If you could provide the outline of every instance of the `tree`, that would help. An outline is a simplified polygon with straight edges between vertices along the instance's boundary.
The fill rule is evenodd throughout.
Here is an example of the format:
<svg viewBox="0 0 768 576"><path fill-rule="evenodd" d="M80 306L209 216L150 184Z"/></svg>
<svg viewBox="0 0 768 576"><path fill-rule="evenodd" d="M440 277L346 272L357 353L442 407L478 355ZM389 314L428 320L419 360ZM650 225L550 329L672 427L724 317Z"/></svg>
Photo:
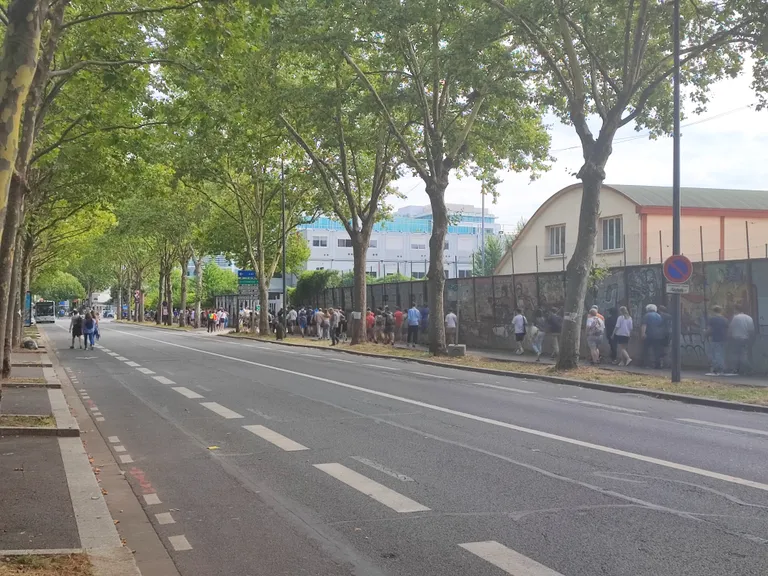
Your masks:
<svg viewBox="0 0 768 576"><path fill-rule="evenodd" d="M558 368L565 369L577 367L584 304L593 259L600 209L600 192L615 135L621 127L633 124L637 130L647 128L653 136L670 133L673 123L670 76L674 73L670 31L673 3L650 0L525 0L513 3L502 0L485 0L509 20L513 32L529 46L538 67L544 71L549 104L563 121L573 126L581 142L584 162L576 176L583 182L583 191L576 247L566 271L565 315ZM735 76L743 66L743 55L754 49L765 24L765 3L746 0L727 2L682 3L681 35L683 42L681 49L682 81L697 112L705 107L710 84L728 76ZM768 75L756 74L755 88L765 91ZM599 127L596 135L588 121L595 116ZM765 71L764 60L756 66L756 71Z"/></svg>
<svg viewBox="0 0 768 576"><path fill-rule="evenodd" d="M210 262L203 268L202 279L202 285L203 293L202 300L206 306L212 306L214 302L214 297L218 295L225 295L236 294L238 290L238 278L236 274L230 270L221 268L214 262Z"/></svg>
<svg viewBox="0 0 768 576"><path fill-rule="evenodd" d="M47 300L58 301L80 299L84 299L87 294L86 290L77 278L71 274L61 271L58 271L37 277L30 290L35 294Z"/></svg>
<svg viewBox="0 0 768 576"><path fill-rule="evenodd" d="M483 263L483 255L481 251L474 252L472 256L473 266L472 276L489 276L493 275L495 270L504 254L507 247L505 236L489 233L485 239L485 258Z"/></svg>
<svg viewBox="0 0 768 576"><path fill-rule="evenodd" d="M528 79L538 71L531 68L529 60L508 37L497 15L486 10L482 2L454 0L401 2L397 0L362 0L345 9L354 13L354 48L363 47L364 56L359 58L349 45L342 46L344 58L374 99L398 142L407 166L424 181L432 209L432 229L428 278L430 352L437 354L445 352L445 337L443 320L444 247L449 221L444 198L452 172L471 173L486 183L493 194L499 169L542 169L549 140L541 124L539 110L531 105L535 98ZM376 85L370 78L380 78Z"/></svg>

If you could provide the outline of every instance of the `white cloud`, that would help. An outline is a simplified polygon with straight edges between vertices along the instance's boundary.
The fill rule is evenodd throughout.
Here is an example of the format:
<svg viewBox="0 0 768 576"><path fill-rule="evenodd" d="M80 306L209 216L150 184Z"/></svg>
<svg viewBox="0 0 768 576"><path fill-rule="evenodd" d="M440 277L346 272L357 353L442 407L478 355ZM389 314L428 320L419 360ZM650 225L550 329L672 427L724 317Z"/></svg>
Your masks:
<svg viewBox="0 0 768 576"><path fill-rule="evenodd" d="M686 117L682 124L682 186L759 189L768 190L768 163L765 158L768 147L768 111L756 112L752 106L757 100L750 86L750 75L745 75L735 79L721 82L713 88L708 109L703 115ZM552 149L556 160L549 171L532 183L528 174L508 173L499 187L498 204L486 206L502 223L513 224L523 217L528 217L550 196L562 188L577 181L573 175L580 168L582 160L578 139L572 127L561 124L553 119L551 123ZM619 142L623 138L639 136L630 125L617 134L614 150L606 168L606 183L671 186L672 174L672 138L653 140L642 138ZM453 179L446 192L446 202L480 204L480 183L472 178ZM409 204L429 204L420 178L407 177L398 181L397 186L408 198L393 202L398 207Z"/></svg>

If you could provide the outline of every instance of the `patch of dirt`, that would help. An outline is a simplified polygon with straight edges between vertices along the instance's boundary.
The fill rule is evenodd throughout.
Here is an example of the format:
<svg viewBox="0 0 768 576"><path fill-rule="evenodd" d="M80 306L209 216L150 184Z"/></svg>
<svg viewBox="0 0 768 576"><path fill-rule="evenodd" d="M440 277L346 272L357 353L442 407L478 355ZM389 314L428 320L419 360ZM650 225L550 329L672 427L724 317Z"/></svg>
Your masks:
<svg viewBox="0 0 768 576"><path fill-rule="evenodd" d="M0 427L32 427L51 428L55 427L55 420L53 416L16 415L0 415Z"/></svg>
<svg viewBox="0 0 768 576"><path fill-rule="evenodd" d="M13 556L0 558L0 576L93 576L92 566L86 554L74 554L63 556Z"/></svg>

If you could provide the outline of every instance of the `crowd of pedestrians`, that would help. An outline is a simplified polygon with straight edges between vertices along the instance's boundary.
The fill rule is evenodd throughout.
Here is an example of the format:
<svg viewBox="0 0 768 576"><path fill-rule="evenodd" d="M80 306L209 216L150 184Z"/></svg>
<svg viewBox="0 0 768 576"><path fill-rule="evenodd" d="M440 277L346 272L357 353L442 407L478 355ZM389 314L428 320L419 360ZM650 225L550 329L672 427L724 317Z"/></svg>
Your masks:
<svg viewBox="0 0 768 576"><path fill-rule="evenodd" d="M100 339L99 322L99 313L94 309L84 310L86 309L72 311L69 329L71 336L71 342L70 349L74 349L76 340L80 349L94 349L94 343Z"/></svg>

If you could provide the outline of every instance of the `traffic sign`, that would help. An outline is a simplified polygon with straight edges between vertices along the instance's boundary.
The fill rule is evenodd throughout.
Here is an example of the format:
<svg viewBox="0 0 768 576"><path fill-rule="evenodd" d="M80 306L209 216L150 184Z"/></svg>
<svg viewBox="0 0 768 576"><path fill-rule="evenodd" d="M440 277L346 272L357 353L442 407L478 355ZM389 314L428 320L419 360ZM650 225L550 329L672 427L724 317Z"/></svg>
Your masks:
<svg viewBox="0 0 768 576"><path fill-rule="evenodd" d="M666 294L690 294L690 285L686 283L687 284L671 283L667 283L666 286Z"/></svg>
<svg viewBox="0 0 768 576"><path fill-rule="evenodd" d="M238 284L241 285L258 285L258 279L254 278L239 278L238 280Z"/></svg>
<svg viewBox="0 0 768 576"><path fill-rule="evenodd" d="M256 278L256 274L254 270L238 270L238 278L242 279L245 278Z"/></svg>
<svg viewBox="0 0 768 576"><path fill-rule="evenodd" d="M682 284L688 282L692 275L693 271L693 266L690 260L686 257L682 255L674 255L667 258L662 269L667 282L675 284Z"/></svg>
<svg viewBox="0 0 768 576"><path fill-rule="evenodd" d="M238 289L238 295L259 295L259 290L258 285L240 285Z"/></svg>

